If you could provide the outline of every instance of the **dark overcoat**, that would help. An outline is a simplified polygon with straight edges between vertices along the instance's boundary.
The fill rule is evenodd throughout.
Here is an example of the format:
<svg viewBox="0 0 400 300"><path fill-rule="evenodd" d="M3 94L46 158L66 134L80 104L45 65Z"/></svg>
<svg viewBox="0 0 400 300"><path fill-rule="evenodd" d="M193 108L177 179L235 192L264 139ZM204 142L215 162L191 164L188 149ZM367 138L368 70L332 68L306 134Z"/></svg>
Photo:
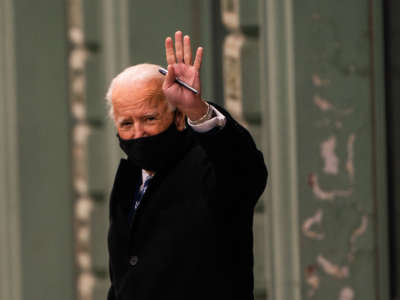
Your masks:
<svg viewBox="0 0 400 300"><path fill-rule="evenodd" d="M151 182L134 216L133 223L129 225L128 216L137 184L141 177L141 169L123 158L120 163L112 190L110 204L110 224L108 238L111 285L108 295L108 300L234 300L253 300L253 209L266 184L267 173L262 154L256 146L248 132L241 126L222 108L217 108L228 118L224 128L216 128L206 133L196 133L188 127L186 135L187 142L180 156L167 169L157 172Z"/></svg>

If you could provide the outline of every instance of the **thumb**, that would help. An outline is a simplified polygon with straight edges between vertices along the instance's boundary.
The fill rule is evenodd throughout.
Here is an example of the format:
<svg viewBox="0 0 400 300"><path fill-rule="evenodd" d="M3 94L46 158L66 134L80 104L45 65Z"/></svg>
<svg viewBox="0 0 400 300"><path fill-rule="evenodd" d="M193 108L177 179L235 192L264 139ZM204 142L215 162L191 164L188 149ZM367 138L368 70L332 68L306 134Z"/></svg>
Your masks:
<svg viewBox="0 0 400 300"><path fill-rule="evenodd" d="M175 78L176 78L174 69L172 65L168 65L168 72L164 81L164 85L163 83L164 89L167 89L172 86L175 82Z"/></svg>

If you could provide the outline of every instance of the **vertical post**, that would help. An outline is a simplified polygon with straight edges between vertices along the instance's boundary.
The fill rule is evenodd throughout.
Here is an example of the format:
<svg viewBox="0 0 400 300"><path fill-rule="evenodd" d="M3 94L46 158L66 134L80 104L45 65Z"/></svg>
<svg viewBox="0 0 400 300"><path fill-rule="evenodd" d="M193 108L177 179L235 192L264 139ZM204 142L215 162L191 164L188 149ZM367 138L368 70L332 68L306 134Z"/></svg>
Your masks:
<svg viewBox="0 0 400 300"><path fill-rule="evenodd" d="M261 143L260 128L261 130L261 116L259 78L260 73L259 68L259 20L257 10L258 1L230 0L221 0L221 18L227 32L224 42L223 49L223 58L224 102L225 106L236 119L249 129L259 148ZM254 291L255 299L259 300L266 298L267 291L265 281L265 230L264 226L265 218L265 208L264 197L261 197L255 208L253 225L254 241L253 250L254 248Z"/></svg>
<svg viewBox="0 0 400 300"><path fill-rule="evenodd" d="M77 295L79 300L105 298L110 284L108 278L107 246L108 210L108 198L120 155L115 134L115 129L112 120L108 118L105 96L110 80L125 67L129 66L129 29L128 25L129 15L127 0L109 1L90 1L70 0L70 32L74 32L78 35L71 35L72 52L70 56L76 58L78 63L70 65L71 110L74 123L73 148L74 180L76 192L75 207L75 228L76 260L78 268Z"/></svg>
<svg viewBox="0 0 400 300"><path fill-rule="evenodd" d="M0 142L0 220L0 257L0 299L21 300L21 287L20 228L19 223L20 219L18 164L17 127L15 65L14 47L15 43L14 38L14 16L13 1L9 0L0 0L0 100Z"/></svg>
<svg viewBox="0 0 400 300"><path fill-rule="evenodd" d="M111 2L107 0L102 0L102 14L103 23L102 31L103 51L104 73L104 88L106 89L113 78L126 67L130 66L130 55L134 55L134 50L130 53L129 40L130 31L129 22L130 17L129 10L129 0L120 0ZM113 170L116 170L118 162L117 158L120 157L120 152L118 144L114 138L116 131L113 122L107 117L106 127L108 156L116 159L109 159L108 171L110 170L107 181L109 184L108 189L110 192L114 176Z"/></svg>
<svg viewBox="0 0 400 300"><path fill-rule="evenodd" d="M390 258L391 292L391 299L400 299L400 201L400 159L398 155L400 152L400 102L397 100L400 99L400 68L399 60L400 44L400 19L397 17L400 12L400 2L396 1L384 1L385 15L385 20L386 76L387 99L386 103L387 105L386 109L388 158L387 167L388 165L389 207L389 228L391 252Z"/></svg>
<svg viewBox="0 0 400 300"><path fill-rule="evenodd" d="M266 274L268 293L268 299L285 300L301 300L300 273L299 222L298 210L299 204L297 146L297 128L295 86L294 45L292 5L292 0L277 1L273 0L260 1L261 35L261 101L263 117L262 128L263 143L270 170L270 180L266 203L266 247L268 253Z"/></svg>

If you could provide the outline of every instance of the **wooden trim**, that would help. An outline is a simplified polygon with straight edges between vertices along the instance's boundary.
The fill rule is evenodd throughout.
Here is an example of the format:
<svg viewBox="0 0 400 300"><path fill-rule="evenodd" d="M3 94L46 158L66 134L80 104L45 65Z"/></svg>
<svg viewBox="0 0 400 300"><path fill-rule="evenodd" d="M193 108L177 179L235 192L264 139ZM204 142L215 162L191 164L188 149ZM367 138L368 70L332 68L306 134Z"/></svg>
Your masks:
<svg viewBox="0 0 400 300"><path fill-rule="evenodd" d="M371 149L373 162L372 167L373 173L371 177L372 180L374 208L376 212L376 218L374 230L376 248L375 261L376 299L389 299L389 263L388 218L387 167L386 147L385 108L384 60L383 19L382 1L369 0L370 58L370 91L371 119L373 124L371 127Z"/></svg>
<svg viewBox="0 0 400 300"><path fill-rule="evenodd" d="M0 238L1 242L0 251L0 299L21 300L21 271L20 248L20 226L19 222L20 214L19 209L18 176L18 168L16 106L16 93L14 43L14 20L12 0L0 0L0 30L2 39L0 39L0 111L0 138L1 142L0 151Z"/></svg>
<svg viewBox="0 0 400 300"><path fill-rule="evenodd" d="M269 236L266 239L266 248L269 252L266 274L269 298L279 300L301 300L300 255L299 240L298 191L297 173L298 175L295 89L295 70L293 45L294 41L293 32L292 0L266 0L261 2L261 62L261 79L262 110L265 117L263 121L263 143L270 172L270 177L267 189L266 231Z"/></svg>
<svg viewBox="0 0 400 300"><path fill-rule="evenodd" d="M132 9L128 0L120 0L112 2L107 0L102 0L103 23L104 25L102 29L103 35L102 39L104 47L103 60L104 58L104 77L106 88L107 89L112 79L125 68L129 66L130 62L129 35L130 34L129 27L129 11ZM109 177L108 181L109 185L107 190L110 191L111 187L119 161L121 154L117 141L115 137L116 130L112 120L108 119L106 125L106 135L111 138L107 138L108 162Z"/></svg>

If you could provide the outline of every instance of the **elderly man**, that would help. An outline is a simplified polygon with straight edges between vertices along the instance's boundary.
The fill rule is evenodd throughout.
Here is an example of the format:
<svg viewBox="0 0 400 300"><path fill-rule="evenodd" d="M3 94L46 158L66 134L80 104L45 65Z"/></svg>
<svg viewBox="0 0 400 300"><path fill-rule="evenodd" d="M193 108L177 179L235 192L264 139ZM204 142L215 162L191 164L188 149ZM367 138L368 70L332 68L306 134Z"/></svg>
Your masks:
<svg viewBox="0 0 400 300"><path fill-rule="evenodd" d="M168 73L166 78L158 72L159 66L147 64L136 65L125 70L112 81L107 96L110 106L110 112L117 128L120 147L127 155L127 159L122 159L116 175L110 201L110 225L108 238L111 286L108 295L108 300L153 300L238 299L243 300L253 299L253 247L252 227L254 206L266 186L267 173L262 154L257 149L249 133L241 126L223 109L203 100L200 93L196 94L176 82L176 77L200 91L200 71L203 49L198 49L193 64L190 38L179 31L175 35L175 51L172 39L168 37L165 42Z"/></svg>

